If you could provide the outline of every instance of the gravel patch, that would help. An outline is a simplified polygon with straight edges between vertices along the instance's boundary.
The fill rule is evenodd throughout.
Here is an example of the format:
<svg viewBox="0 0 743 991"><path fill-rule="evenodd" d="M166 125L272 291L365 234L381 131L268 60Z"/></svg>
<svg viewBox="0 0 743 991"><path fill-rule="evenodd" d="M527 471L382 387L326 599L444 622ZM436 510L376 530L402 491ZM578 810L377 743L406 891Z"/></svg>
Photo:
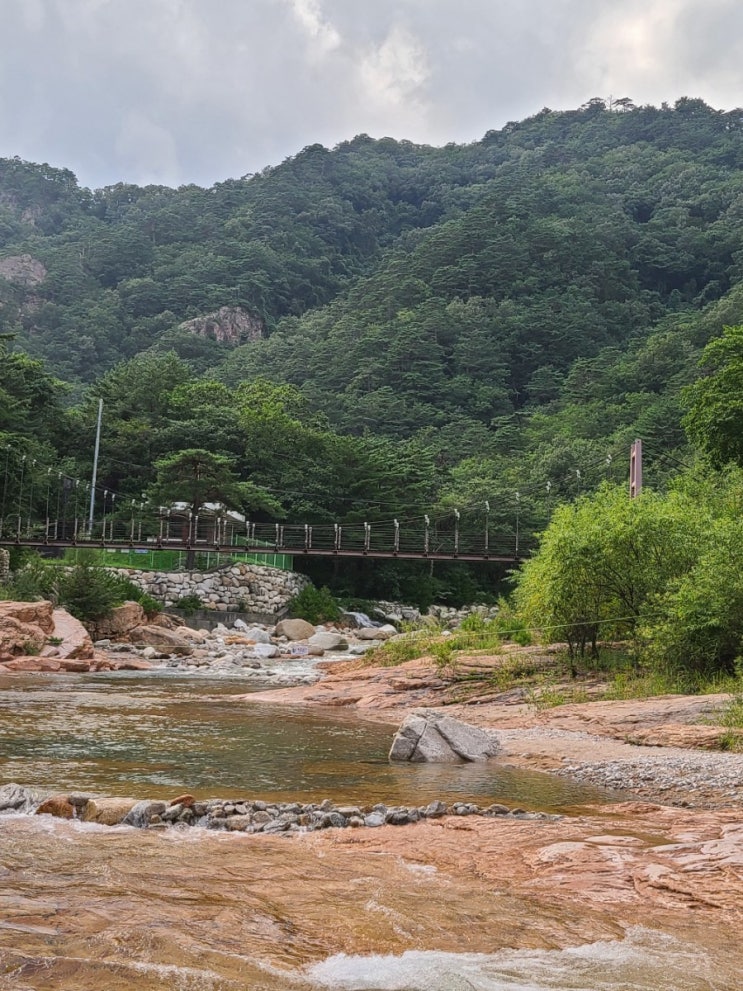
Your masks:
<svg viewBox="0 0 743 991"><path fill-rule="evenodd" d="M669 747L645 747L590 733L546 727L499 730L495 733L506 757L528 767L537 764L551 773L577 781L660 803L695 808L725 808L743 806L743 754Z"/></svg>
<svg viewBox="0 0 743 991"><path fill-rule="evenodd" d="M616 790L625 790L644 797L690 807L721 807L743 804L743 754L711 753L668 748L657 753L643 754L630 759L577 762L567 759L558 774L580 782L598 785Z"/></svg>

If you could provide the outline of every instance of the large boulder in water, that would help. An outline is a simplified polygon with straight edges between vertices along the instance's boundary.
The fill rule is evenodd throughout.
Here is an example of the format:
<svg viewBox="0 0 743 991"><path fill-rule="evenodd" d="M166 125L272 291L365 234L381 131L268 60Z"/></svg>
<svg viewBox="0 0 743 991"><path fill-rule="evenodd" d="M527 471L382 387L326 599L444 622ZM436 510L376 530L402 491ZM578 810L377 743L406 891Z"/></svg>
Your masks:
<svg viewBox="0 0 743 991"><path fill-rule="evenodd" d="M11 670L58 670L65 667L64 661L89 660L93 658L93 646L88 632L80 622L63 609L53 609L50 601L32 602L0 602L0 661L7 663ZM43 657L57 659L44 666ZM26 663L9 663L15 657Z"/></svg>
<svg viewBox="0 0 743 991"><path fill-rule="evenodd" d="M405 719L394 739L389 755L389 760L451 763L465 761L479 761L495 755L498 749L497 741L486 731L445 715L424 710L418 710Z"/></svg>
<svg viewBox="0 0 743 991"><path fill-rule="evenodd" d="M55 656L67 660L92 660L94 656L93 645L89 633L82 623L63 609L55 609L53 613L55 639L62 641L53 648ZM71 668L63 664L66 670L88 670L84 667Z"/></svg>

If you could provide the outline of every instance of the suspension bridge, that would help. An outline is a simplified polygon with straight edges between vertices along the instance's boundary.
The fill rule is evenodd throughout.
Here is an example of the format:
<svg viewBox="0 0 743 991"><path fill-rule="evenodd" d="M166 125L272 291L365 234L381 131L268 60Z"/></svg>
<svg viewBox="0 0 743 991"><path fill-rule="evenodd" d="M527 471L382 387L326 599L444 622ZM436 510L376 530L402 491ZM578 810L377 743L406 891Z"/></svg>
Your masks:
<svg viewBox="0 0 743 991"><path fill-rule="evenodd" d="M461 512L457 509L402 520L394 519L373 522L297 523L255 522L218 504L204 504L196 512L184 504L156 506L103 489L91 489L91 485L22 457L12 470L8 458L0 498L0 547L79 548L143 551L166 550L266 556L280 554L295 557L319 557L510 563L520 561L518 506L511 532L501 532L492 525L488 502Z"/></svg>

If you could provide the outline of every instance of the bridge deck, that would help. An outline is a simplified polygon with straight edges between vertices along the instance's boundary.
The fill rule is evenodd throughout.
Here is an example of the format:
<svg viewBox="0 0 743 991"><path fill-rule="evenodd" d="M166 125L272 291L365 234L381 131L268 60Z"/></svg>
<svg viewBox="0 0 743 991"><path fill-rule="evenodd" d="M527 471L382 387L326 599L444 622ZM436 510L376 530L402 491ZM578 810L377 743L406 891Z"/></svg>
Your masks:
<svg viewBox="0 0 743 991"><path fill-rule="evenodd" d="M132 541L60 540L37 538L0 537L0 546L67 549L76 548L81 549L121 551L131 550L149 552L163 550L172 550L186 552L271 556L278 554L296 557L367 558L372 559L515 563L519 561L518 556L486 552L474 552L470 550L452 551L431 550L427 551L348 548L264 545L237 545L199 542L191 545L173 540L145 542Z"/></svg>

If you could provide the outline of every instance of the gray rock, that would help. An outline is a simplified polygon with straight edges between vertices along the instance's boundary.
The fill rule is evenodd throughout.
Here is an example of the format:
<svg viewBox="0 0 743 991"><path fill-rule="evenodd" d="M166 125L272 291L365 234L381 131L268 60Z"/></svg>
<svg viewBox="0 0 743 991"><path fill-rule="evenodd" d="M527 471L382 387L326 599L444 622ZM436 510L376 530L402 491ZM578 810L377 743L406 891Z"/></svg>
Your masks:
<svg viewBox="0 0 743 991"><path fill-rule="evenodd" d="M130 825L140 828L147 828L150 818L154 816L162 817L168 808L167 804L162 801L145 800L136 803L122 820L122 824Z"/></svg>
<svg viewBox="0 0 743 991"><path fill-rule="evenodd" d="M435 800L428 805L423 811L423 816L430 818L436 818L446 814L447 808L446 804L443 801Z"/></svg>
<svg viewBox="0 0 743 991"><path fill-rule="evenodd" d="M381 645L382 641L378 640L371 640L363 643L350 645L349 653L354 656L361 656Z"/></svg>
<svg viewBox="0 0 743 991"><path fill-rule="evenodd" d="M411 820L407 809L400 809L398 810L389 810L385 817L385 823L393 825L403 825L409 823Z"/></svg>
<svg viewBox="0 0 743 991"><path fill-rule="evenodd" d="M356 638L362 641L378 641L388 639L389 635L385 636L380 634L381 627L365 627L355 631Z"/></svg>
<svg viewBox="0 0 743 991"><path fill-rule="evenodd" d="M247 624L243 624L244 629L243 631L246 638L251 640L256 643L267 644L271 644L271 637L267 631L259 627L253 626L248 628ZM235 625L241 621L237 620Z"/></svg>
<svg viewBox="0 0 743 991"><path fill-rule="evenodd" d="M366 815L364 818L364 825L370 828L374 828L382 826L385 824L385 814L382 812L376 811Z"/></svg>
<svg viewBox="0 0 743 991"><path fill-rule="evenodd" d="M265 833L278 833L286 831L290 828L291 823L287 821L284 821L280 820L273 820L264 824L262 831Z"/></svg>
<svg viewBox="0 0 743 991"><path fill-rule="evenodd" d="M494 755L498 748L496 741L485 731L445 715L422 711L410 715L402 724L393 741L389 756L389 760L420 762L438 762L479 761Z"/></svg>
<svg viewBox="0 0 743 991"><path fill-rule="evenodd" d="M314 626L307 622L301 619L285 619L278 623L275 630L276 637L286 636L288 640L293 641L305 640L314 635L316 631Z"/></svg>
<svg viewBox="0 0 743 991"><path fill-rule="evenodd" d="M9 783L0 787L0 813L9 812L30 813L39 805L45 796L42 792L37 789L30 788L13 783Z"/></svg>
<svg viewBox="0 0 743 991"><path fill-rule="evenodd" d="M333 631L321 631L315 633L307 639L309 647L317 647L323 650L344 650L348 648L348 642L345 637L338 633Z"/></svg>
<svg viewBox="0 0 743 991"><path fill-rule="evenodd" d="M436 716L436 727L438 731L456 753L465 760L472 761L482 760L495 755L498 750L498 743L491 734L484 730L448 716Z"/></svg>
<svg viewBox="0 0 743 991"><path fill-rule="evenodd" d="M230 831L246 831L250 830L253 821L249 815L238 815L240 814L232 816L227 822L225 827Z"/></svg>
<svg viewBox="0 0 743 991"><path fill-rule="evenodd" d="M321 825L324 828L332 827L339 828L347 827L347 819L336 811L323 814Z"/></svg>
<svg viewBox="0 0 743 991"><path fill-rule="evenodd" d="M256 644L251 650L251 653L256 657L265 659L274 658L280 656L280 649L274 644L261 642Z"/></svg>

